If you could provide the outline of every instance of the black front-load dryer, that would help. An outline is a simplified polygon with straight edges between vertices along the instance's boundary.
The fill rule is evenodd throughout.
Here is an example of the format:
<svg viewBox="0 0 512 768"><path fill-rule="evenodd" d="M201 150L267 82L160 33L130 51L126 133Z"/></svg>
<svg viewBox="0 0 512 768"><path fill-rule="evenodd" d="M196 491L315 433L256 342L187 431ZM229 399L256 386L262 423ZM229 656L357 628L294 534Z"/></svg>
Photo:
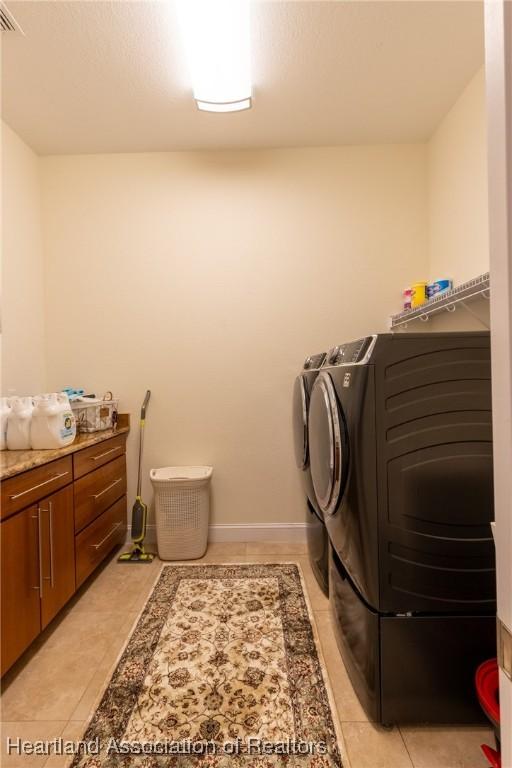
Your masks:
<svg viewBox="0 0 512 768"><path fill-rule="evenodd" d="M375 528L376 506L375 466L376 461L374 404L371 395L373 383L371 367L366 365L345 366L340 361L353 359L368 353L372 338L355 343L349 351L348 345L330 352L326 362L315 381L311 395L309 417L309 435L311 478L317 505L324 518L328 532L350 570L361 594L371 603L378 604L378 560L377 537L367 535L367 531ZM367 472L373 469L373 482L368 482ZM359 438L362 433L369 438L364 441ZM355 471L356 466L364 471Z"/></svg>
<svg viewBox="0 0 512 768"><path fill-rule="evenodd" d="M473 672L481 661L495 654L495 587L494 550L490 526L493 512L490 356L489 333L375 335L337 348L330 352L312 388L309 412L309 448L312 485L333 546L329 572L330 600L340 649L358 695L372 718L382 722L474 722L480 717L473 693Z"/></svg>
<svg viewBox="0 0 512 768"><path fill-rule="evenodd" d="M293 434L296 465L299 469L304 496L304 505L309 559L317 581L324 593L328 595L328 539L323 516L317 503L314 492L311 477L309 454L309 439L308 430L310 395L321 365L325 359L325 352L308 357L305 361L303 369L295 380L293 392Z"/></svg>

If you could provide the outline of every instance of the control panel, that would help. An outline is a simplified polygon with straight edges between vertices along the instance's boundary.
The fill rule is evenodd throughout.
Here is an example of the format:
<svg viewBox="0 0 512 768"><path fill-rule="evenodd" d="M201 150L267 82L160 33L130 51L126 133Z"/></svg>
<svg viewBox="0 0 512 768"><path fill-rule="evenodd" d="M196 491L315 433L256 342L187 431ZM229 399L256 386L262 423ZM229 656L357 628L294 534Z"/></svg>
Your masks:
<svg viewBox="0 0 512 768"><path fill-rule="evenodd" d="M373 344L376 336L369 336L358 340L333 347L327 354L324 365L329 366L352 364L362 362L365 358Z"/></svg>
<svg viewBox="0 0 512 768"><path fill-rule="evenodd" d="M324 362L326 358L326 352L321 352L323 353L318 353L307 357L304 363L304 370L310 370L320 368Z"/></svg>

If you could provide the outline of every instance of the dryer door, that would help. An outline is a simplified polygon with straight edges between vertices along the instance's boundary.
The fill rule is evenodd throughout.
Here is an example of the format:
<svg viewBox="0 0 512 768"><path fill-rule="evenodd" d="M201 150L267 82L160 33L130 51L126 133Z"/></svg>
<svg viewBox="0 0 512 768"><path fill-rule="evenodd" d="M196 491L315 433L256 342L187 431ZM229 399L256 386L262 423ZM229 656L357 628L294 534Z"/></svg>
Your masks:
<svg viewBox="0 0 512 768"><path fill-rule="evenodd" d="M297 467L302 470L306 469L308 462L308 397L304 375L300 375L295 379L293 395L293 422L294 442L295 456Z"/></svg>
<svg viewBox="0 0 512 768"><path fill-rule="evenodd" d="M343 493L348 467L348 442L346 425L331 376L326 372L322 372L316 379L311 395L309 415L309 448L312 482L319 507L324 514L331 515L335 512Z"/></svg>

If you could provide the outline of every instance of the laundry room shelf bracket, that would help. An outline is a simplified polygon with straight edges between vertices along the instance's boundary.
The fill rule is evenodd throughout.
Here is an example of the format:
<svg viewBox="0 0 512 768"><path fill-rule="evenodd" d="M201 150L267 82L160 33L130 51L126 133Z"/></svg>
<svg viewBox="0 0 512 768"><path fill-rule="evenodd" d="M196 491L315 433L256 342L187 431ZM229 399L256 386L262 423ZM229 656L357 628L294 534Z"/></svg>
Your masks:
<svg viewBox="0 0 512 768"><path fill-rule="evenodd" d="M486 324L473 310L467 303L477 298L490 298L490 288L489 273L487 272L439 295L420 307L405 310L391 316L389 325L391 329L404 328L411 322L417 320L427 322L431 316L442 311L455 312L458 304L478 319L482 324Z"/></svg>

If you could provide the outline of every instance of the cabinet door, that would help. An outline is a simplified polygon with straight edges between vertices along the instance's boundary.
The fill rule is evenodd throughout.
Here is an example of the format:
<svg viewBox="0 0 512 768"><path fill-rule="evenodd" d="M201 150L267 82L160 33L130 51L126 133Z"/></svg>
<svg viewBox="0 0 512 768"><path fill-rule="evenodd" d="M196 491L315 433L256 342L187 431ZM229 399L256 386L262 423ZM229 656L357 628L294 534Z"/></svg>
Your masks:
<svg viewBox="0 0 512 768"><path fill-rule="evenodd" d="M73 508L73 491L70 485L38 503L38 514L40 518L41 540L42 573L41 624L43 629L47 625L74 593L75 587L74 521Z"/></svg>
<svg viewBox="0 0 512 768"><path fill-rule="evenodd" d="M38 521L37 506L32 506L0 523L1 543L1 674L5 672L39 634L41 626L40 618L38 532Z"/></svg>

